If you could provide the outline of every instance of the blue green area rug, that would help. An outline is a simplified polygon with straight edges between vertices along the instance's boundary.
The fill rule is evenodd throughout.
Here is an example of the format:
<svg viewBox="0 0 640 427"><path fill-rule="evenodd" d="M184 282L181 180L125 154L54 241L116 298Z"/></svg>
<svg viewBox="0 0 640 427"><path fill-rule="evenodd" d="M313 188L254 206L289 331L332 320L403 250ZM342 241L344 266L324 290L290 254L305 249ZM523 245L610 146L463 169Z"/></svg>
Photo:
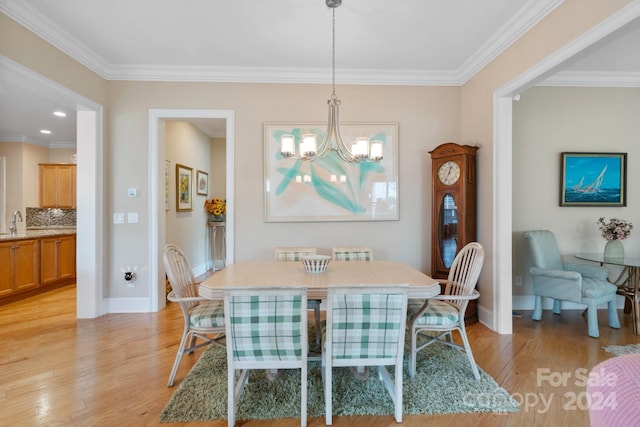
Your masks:
<svg viewBox="0 0 640 427"><path fill-rule="evenodd" d="M403 392L404 414L433 414L487 412L518 412L518 403L486 373L480 369L481 380L475 381L466 356L459 351L440 344L433 344L419 353L415 378L408 378L405 362ZM218 347L210 347L205 351L175 392L160 416L160 422L186 422L227 419L227 376L226 351ZM288 370L276 382L266 379L265 371L255 370L251 375L238 404L237 419L270 419L299 417L300 393L300 370ZM372 367L369 377L366 381L355 380L348 368L334 368L333 415L393 415L393 404L377 374L376 368ZM314 361L309 363L308 382L308 418L324 417L324 398L320 362Z"/></svg>

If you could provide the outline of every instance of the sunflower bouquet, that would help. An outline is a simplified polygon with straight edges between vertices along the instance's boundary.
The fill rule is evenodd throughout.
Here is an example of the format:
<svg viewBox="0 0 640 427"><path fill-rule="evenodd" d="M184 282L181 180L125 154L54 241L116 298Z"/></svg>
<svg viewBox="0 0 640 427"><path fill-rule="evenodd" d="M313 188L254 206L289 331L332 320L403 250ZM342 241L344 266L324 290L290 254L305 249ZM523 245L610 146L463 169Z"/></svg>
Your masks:
<svg viewBox="0 0 640 427"><path fill-rule="evenodd" d="M211 221L224 221L226 216L226 200L219 198L214 198L211 200L205 200L204 207L210 217Z"/></svg>

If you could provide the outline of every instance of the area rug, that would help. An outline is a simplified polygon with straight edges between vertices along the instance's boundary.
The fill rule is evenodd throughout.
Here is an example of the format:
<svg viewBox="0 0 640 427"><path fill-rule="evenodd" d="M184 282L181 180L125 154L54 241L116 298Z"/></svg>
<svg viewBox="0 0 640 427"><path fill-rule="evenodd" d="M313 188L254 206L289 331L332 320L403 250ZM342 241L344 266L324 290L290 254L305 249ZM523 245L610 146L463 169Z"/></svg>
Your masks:
<svg viewBox="0 0 640 427"><path fill-rule="evenodd" d="M403 390L404 414L431 414L489 412L518 412L518 403L486 373L480 369L481 380L476 383L466 356L462 353L442 344L432 344L418 354L416 377L409 379L405 362ZM205 351L175 392L160 416L160 422L188 422L227 419L227 376L226 351L218 347L211 347ZM268 419L300 417L300 370L287 370L282 377L273 382L266 379L265 371L253 371L238 404L237 419ZM393 415L393 404L377 374L377 368L371 367L368 380L364 381L354 379L347 368L334 368L333 415ZM308 383L308 418L324 417L324 398L320 362L309 362Z"/></svg>
<svg viewBox="0 0 640 427"><path fill-rule="evenodd" d="M640 344L630 344L628 345L611 345L603 347L604 350L617 356L628 354L633 354L640 353Z"/></svg>

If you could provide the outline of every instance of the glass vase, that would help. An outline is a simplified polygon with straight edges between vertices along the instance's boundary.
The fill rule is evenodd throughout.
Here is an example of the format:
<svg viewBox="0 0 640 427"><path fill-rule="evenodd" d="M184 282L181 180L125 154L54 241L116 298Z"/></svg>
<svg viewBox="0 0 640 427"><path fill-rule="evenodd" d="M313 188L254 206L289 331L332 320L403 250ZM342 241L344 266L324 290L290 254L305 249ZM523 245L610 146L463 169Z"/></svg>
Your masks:
<svg viewBox="0 0 640 427"><path fill-rule="evenodd" d="M619 240L611 240L606 243L604 251L604 259L624 259L624 248L623 243Z"/></svg>

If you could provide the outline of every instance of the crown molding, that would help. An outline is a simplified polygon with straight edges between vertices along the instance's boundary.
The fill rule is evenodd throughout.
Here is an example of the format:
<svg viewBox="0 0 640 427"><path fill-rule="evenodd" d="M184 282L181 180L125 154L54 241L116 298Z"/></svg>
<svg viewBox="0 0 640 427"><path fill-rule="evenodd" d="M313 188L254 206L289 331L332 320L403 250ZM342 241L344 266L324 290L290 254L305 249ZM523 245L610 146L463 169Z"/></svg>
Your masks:
<svg viewBox="0 0 640 427"><path fill-rule="evenodd" d="M539 83L535 86L556 86L579 87L608 87L633 88L640 87L640 72L605 72L583 71L562 71Z"/></svg>
<svg viewBox="0 0 640 427"><path fill-rule="evenodd" d="M505 50L533 27L545 17L564 2L564 0L546 0L544 1L530 1L514 16L495 32L493 36L478 49L460 68L457 73L458 85L462 86L478 72L492 61Z"/></svg>
<svg viewBox="0 0 640 427"><path fill-rule="evenodd" d="M26 135L20 134L0 134L0 141L3 142L26 143L33 145L41 146L42 147L49 148L49 142L45 140L37 139L32 139Z"/></svg>
<svg viewBox="0 0 640 427"><path fill-rule="evenodd" d="M331 70L318 68L289 68L225 67L161 66L148 67L144 66L123 66L112 66L107 74L109 80L144 81L172 81L246 83L314 84L330 84ZM457 86L458 82L454 72L411 70L337 69L339 76L336 80L336 84L369 85L412 85Z"/></svg>
<svg viewBox="0 0 640 427"><path fill-rule="evenodd" d="M108 64L105 60L28 4L16 1L2 1L0 5L0 11L107 80L151 81L217 82L254 83L294 83L327 84L330 73L329 69L233 67L215 67L167 66L149 65L135 66ZM340 70L340 84L375 85L461 86L470 78L544 17L565 0L531 0L521 11L498 30L490 40L486 43L458 70L433 71L429 70Z"/></svg>
<svg viewBox="0 0 640 427"><path fill-rule="evenodd" d="M0 3L0 11L46 41L93 71L102 77L106 78L105 70L107 69L107 64L105 60L90 49L84 44L72 36L62 28L54 23L44 15L27 3L14 1L4 1Z"/></svg>
<svg viewBox="0 0 640 427"><path fill-rule="evenodd" d="M76 149L77 145L76 141L50 141L48 145L49 149Z"/></svg>

